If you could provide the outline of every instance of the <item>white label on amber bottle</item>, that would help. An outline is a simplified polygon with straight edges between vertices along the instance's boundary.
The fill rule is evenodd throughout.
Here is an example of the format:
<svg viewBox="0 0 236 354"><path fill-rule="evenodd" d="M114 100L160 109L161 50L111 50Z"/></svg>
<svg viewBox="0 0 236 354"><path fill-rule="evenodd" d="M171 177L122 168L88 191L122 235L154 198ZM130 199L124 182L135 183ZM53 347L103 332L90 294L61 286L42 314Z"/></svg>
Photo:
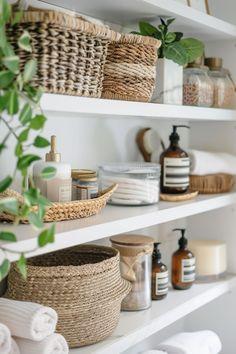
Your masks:
<svg viewBox="0 0 236 354"><path fill-rule="evenodd" d="M168 271L165 272L157 273L156 274L156 295L163 295L167 294L168 290Z"/></svg>
<svg viewBox="0 0 236 354"><path fill-rule="evenodd" d="M170 187L168 188L175 187L175 188L182 187L187 188L189 185L190 163L190 160L187 156L186 158L164 158L163 182L164 187Z"/></svg>
<svg viewBox="0 0 236 354"><path fill-rule="evenodd" d="M184 283L193 282L195 279L195 257L188 259L183 259L182 262L182 277L181 281Z"/></svg>

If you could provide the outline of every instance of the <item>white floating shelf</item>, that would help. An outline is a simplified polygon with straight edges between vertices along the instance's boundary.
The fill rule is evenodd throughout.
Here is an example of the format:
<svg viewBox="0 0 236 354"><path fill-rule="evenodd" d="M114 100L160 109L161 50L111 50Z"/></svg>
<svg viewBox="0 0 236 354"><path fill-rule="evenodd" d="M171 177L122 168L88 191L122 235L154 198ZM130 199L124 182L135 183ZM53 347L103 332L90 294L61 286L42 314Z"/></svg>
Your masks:
<svg viewBox="0 0 236 354"><path fill-rule="evenodd" d="M186 202L171 203L167 202L161 202L157 205L137 207L107 206L100 214L89 218L71 221L66 221L57 223L56 230L55 242L37 250L27 254L28 257L46 253L57 250L100 239L114 235L133 231L190 216L232 205L236 203L236 192L211 196L199 196L194 200ZM1 229L5 229L13 231L17 234L18 242L5 245L9 250L18 252L35 249L37 246L36 232L28 225L20 225L16 227L9 225L1 225ZM10 261L15 261L18 257L18 255L8 252L8 257Z"/></svg>
<svg viewBox="0 0 236 354"><path fill-rule="evenodd" d="M93 117L117 117L121 116L126 117L144 117L152 119L174 119L200 121L236 121L236 110L225 109L207 108L187 106L182 106L159 104L136 102L111 100L90 98L51 94L44 94L41 104L42 108L45 112L59 112L81 114Z"/></svg>
<svg viewBox="0 0 236 354"><path fill-rule="evenodd" d="M196 284L189 290L185 291L170 290L170 291L166 299L160 302L158 301L152 303L152 307L146 311L130 312L122 312L120 321L118 326L114 333L107 339L95 345L89 346L83 348L70 350L70 354L102 354L121 353L141 341L187 315L231 290L236 284L236 276L228 275L225 279L214 283Z"/></svg>
<svg viewBox="0 0 236 354"><path fill-rule="evenodd" d="M215 40L236 38L236 26L199 11L173 0L121 0L117 1L111 0L59 0L46 0L46 2L74 10L84 14L99 18L114 23L125 25L136 22L142 19L155 19L160 16L164 17L167 16L176 17L176 28L181 30L186 34L190 34L195 35L206 40Z"/></svg>

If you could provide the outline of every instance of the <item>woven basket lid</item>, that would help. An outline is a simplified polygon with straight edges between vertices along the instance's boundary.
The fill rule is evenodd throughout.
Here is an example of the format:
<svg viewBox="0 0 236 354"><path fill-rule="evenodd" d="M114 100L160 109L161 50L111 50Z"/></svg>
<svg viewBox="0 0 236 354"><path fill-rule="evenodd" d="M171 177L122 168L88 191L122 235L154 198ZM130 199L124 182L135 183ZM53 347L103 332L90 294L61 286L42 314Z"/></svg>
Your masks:
<svg viewBox="0 0 236 354"><path fill-rule="evenodd" d="M136 235L122 234L124 235L112 236L110 239L111 243L112 241L112 246L118 249L122 257L123 256L128 256L132 257L140 255L149 254L151 254L153 250L153 245L154 241L152 237L140 235Z"/></svg>

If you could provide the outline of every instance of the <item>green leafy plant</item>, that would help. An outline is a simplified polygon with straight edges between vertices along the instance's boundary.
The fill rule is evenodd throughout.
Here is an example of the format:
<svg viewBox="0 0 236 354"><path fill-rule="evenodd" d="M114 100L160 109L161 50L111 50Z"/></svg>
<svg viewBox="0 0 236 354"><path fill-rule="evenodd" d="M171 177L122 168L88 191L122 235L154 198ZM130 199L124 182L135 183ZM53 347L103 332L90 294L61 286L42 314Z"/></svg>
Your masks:
<svg viewBox="0 0 236 354"><path fill-rule="evenodd" d="M30 34L24 30L18 38L17 47L13 47L9 39L8 30L10 29L14 32L14 28L21 19L21 12L13 12L11 7L6 0L0 0L0 128L2 132L4 127L5 135L0 142L0 155L3 154L8 147L12 148L12 136L15 142L15 146L13 152L16 162L15 167L11 175L5 176L0 182L0 192L3 196L8 194L5 193L16 178L16 176L20 176L23 199L22 204L14 197L6 197L0 199L0 213L8 212L15 216L15 225L19 224L22 219L28 218L30 224L34 229L38 230L38 247L42 247L49 243L54 242L55 225L54 224L49 227L44 229L43 218L45 214L46 208L50 203L46 198L41 195L40 191L36 188L32 179L29 188L28 185L29 169L35 161L40 160L39 156L31 152L31 148L44 148L50 145L48 140L41 136L41 132L46 122L46 118L40 108L40 100L42 93L42 89L35 87L32 83L34 77L37 71L37 61L30 57L32 50L30 40ZM7 241L0 244L0 251L3 256L3 260L0 265L0 281L7 276L10 266L7 254L12 252L18 254L17 266L23 277L26 277L26 254L23 250L19 253L8 249L9 242L17 242L17 234L11 231L11 227L0 230L0 241ZM42 172L42 178L48 179L54 177L56 170L52 167L47 167ZM17 54L19 50L28 53L29 58L24 66L20 62L20 58Z"/></svg>
<svg viewBox="0 0 236 354"><path fill-rule="evenodd" d="M147 22L141 21L139 24L139 32L132 32L140 35L153 37L161 41L162 43L158 53L159 58L166 58L171 60L180 65L184 66L189 63L203 55L204 49L204 44L200 41L194 38L183 38L183 33L179 32L173 32L169 31L169 26L173 23L175 19L171 18L165 21L161 17L161 23L158 27L154 27L154 26Z"/></svg>

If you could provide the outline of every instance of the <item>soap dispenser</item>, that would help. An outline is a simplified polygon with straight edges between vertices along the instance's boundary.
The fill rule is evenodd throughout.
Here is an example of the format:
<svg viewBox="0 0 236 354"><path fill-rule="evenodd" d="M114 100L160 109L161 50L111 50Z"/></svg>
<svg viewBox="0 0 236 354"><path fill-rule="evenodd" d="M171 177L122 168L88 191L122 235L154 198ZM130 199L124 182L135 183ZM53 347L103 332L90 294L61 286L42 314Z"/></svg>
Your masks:
<svg viewBox="0 0 236 354"><path fill-rule="evenodd" d="M46 154L45 159L47 161L40 161L34 164L33 169L33 179L36 187L40 189L42 195L43 195L52 202L70 202L71 200L72 181L71 176L71 165L61 162L61 154L56 151L56 137L54 134L51 138L51 150ZM50 166L56 168L56 173L54 177L49 179L44 179L40 176L43 169Z"/></svg>
<svg viewBox="0 0 236 354"><path fill-rule="evenodd" d="M174 289L183 290L189 289L193 284L195 280L195 258L192 252L187 249L188 241L185 235L185 229L175 229L172 231L180 231L182 235L179 241L179 249L173 254L172 259L172 285Z"/></svg>
<svg viewBox="0 0 236 354"><path fill-rule="evenodd" d="M180 148L179 143L180 137L177 132L177 128L189 128L188 126L182 125L173 125L173 131L169 137L170 143L169 147L162 153L160 157L161 171L161 192L169 194L179 194L184 193L188 190L189 186L190 162L189 156L184 150Z"/></svg>
<svg viewBox="0 0 236 354"><path fill-rule="evenodd" d="M152 257L152 300L161 300L167 296L168 290L168 270L166 265L161 262L161 257L162 259L161 253L159 249L159 245L162 243L154 243L154 249Z"/></svg>

